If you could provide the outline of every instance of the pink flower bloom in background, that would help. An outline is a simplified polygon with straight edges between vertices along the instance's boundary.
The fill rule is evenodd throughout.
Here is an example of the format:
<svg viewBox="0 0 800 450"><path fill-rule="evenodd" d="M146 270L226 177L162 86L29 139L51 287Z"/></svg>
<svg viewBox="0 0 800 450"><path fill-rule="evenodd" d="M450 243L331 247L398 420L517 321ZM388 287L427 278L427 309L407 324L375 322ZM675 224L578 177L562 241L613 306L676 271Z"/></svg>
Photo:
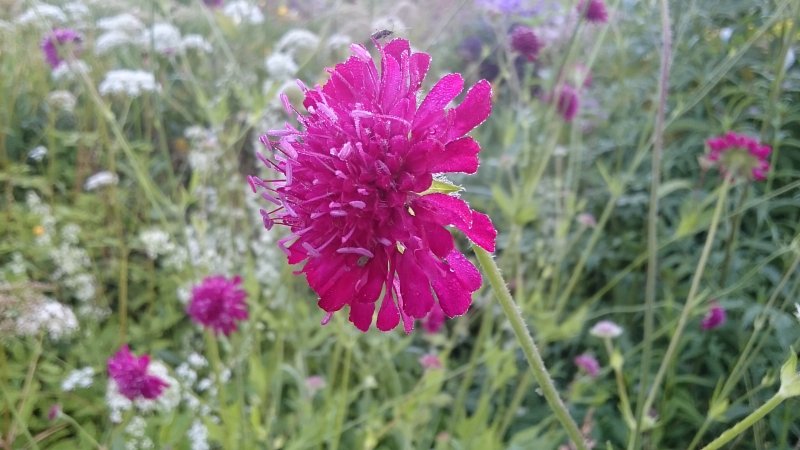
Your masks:
<svg viewBox="0 0 800 450"><path fill-rule="evenodd" d="M71 58L79 52L82 39L79 33L73 29L63 28L58 28L51 31L42 41L41 46L45 59L50 66L54 69L61 65L65 59L64 55L60 54L59 50L72 52Z"/></svg>
<svg viewBox="0 0 800 450"><path fill-rule="evenodd" d="M186 311L194 321L202 325L226 336L237 330L238 322L248 319L248 311L246 301L247 293L239 287L242 281L239 276L228 279L223 276L209 276L192 289L192 297Z"/></svg>
<svg viewBox="0 0 800 450"><path fill-rule="evenodd" d="M587 373L590 377L594 378L599 374L600 368L599 362L597 360L592 354L585 353L575 357L574 362L577 367Z"/></svg>
<svg viewBox="0 0 800 450"><path fill-rule="evenodd" d="M113 357L108 360L108 373L117 386L120 393L131 400L141 397L148 399L154 399L160 396L163 391L168 385L165 381L158 377L148 374L148 366L151 359L147 354L137 357L131 353L128 346L124 345Z"/></svg>
<svg viewBox="0 0 800 450"><path fill-rule="evenodd" d="M557 100L556 109L566 122L571 122L577 114L579 106L579 99L578 92L571 86L565 83L561 88L557 96Z"/></svg>
<svg viewBox="0 0 800 450"><path fill-rule="evenodd" d="M251 187L275 205L271 211L260 210L266 229L278 224L287 226L292 234L278 242L292 265L306 261L301 271L319 298L318 306L326 312L325 324L333 313L349 306L349 320L362 331L369 330L378 303L377 328L383 332L394 329L402 319L406 333L412 331L415 319L426 318L437 303L447 317L461 316L469 309L472 293L482 285L480 272L454 245L449 225L461 230L474 244L494 252L496 232L488 216L473 210L461 198L437 192L430 193L434 174L449 172L476 173L478 166L479 143L465 135L485 120L491 112L491 86L483 79L470 88L459 107L446 107L464 90L461 74L445 74L418 105L418 95L432 58L426 53L411 51L408 40L396 39L385 45L376 42L380 56L380 70L365 47L357 44L350 46L354 56L330 69L330 79L323 85L310 89L299 83L305 94L306 115L294 109L286 96L281 96L288 111L296 113L301 129L287 124L284 129L271 131L261 140L271 151L271 158L258 154L263 163L281 175L272 181L250 176Z"/></svg>
<svg viewBox="0 0 800 450"><path fill-rule="evenodd" d="M61 405L56 403L57 404L54 404L49 408L47 417L49 421L53 421L57 419L61 414L62 410Z"/></svg>
<svg viewBox="0 0 800 450"><path fill-rule="evenodd" d="M582 225L589 228L593 228L597 226L596 218L590 213L580 213L575 219Z"/></svg>
<svg viewBox="0 0 800 450"><path fill-rule="evenodd" d="M716 300L710 301L710 308L702 320L701 325L702 330L711 330L722 326L726 320L726 311Z"/></svg>
<svg viewBox="0 0 800 450"><path fill-rule="evenodd" d="M579 14L585 14L585 17L588 21L596 23L605 23L608 19L608 15L605 3L601 0L588 0L588 6L585 0L581 0L577 6Z"/></svg>
<svg viewBox="0 0 800 450"><path fill-rule="evenodd" d="M598 322L590 329L589 333L595 337L606 338L615 338L619 336L623 333L623 329L619 325L612 321L604 320Z"/></svg>
<svg viewBox="0 0 800 450"><path fill-rule="evenodd" d="M442 363L440 359L436 354L428 353L419 358L419 361L425 370L433 370L442 369L443 367Z"/></svg>
<svg viewBox="0 0 800 450"><path fill-rule="evenodd" d="M760 181L764 180L770 167L769 158L772 149L769 145L763 144L757 140L746 135L733 132L729 132L724 135L709 139L705 142L709 148L708 159L712 164L718 164L722 172L746 177Z"/></svg>
<svg viewBox="0 0 800 450"><path fill-rule="evenodd" d="M431 310L427 317L423 321L422 326L425 331L430 334L434 334L439 332L443 326L446 317L443 311L439 305L434 305Z"/></svg>
<svg viewBox="0 0 800 450"><path fill-rule="evenodd" d="M510 32L510 40L511 48L525 57L530 61L534 61L537 57L541 49L541 44L538 38L532 29L526 26L518 25Z"/></svg>
<svg viewBox="0 0 800 450"><path fill-rule="evenodd" d="M318 392L325 388L327 385L326 379L324 377L317 375L306 377L305 382L305 386L308 392L310 397L312 397Z"/></svg>

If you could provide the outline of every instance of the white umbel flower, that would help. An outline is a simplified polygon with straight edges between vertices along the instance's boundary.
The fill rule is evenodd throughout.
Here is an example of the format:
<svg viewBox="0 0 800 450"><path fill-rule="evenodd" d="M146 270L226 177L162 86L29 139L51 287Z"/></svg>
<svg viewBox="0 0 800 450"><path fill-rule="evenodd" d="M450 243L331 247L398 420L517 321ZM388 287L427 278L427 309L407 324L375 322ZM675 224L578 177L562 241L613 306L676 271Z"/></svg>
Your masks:
<svg viewBox="0 0 800 450"><path fill-rule="evenodd" d="M277 47L280 51L292 54L297 51L306 50L313 50L319 45L320 41L319 37L310 31L305 29L292 29L285 33L281 38L277 44Z"/></svg>
<svg viewBox="0 0 800 450"><path fill-rule="evenodd" d="M117 184L118 180L117 175L111 172L107 171L101 171L90 176L86 181L83 188L87 191L92 191L101 187Z"/></svg>
<svg viewBox="0 0 800 450"><path fill-rule="evenodd" d="M83 74L87 74L90 72L90 68L88 64L81 60L73 60L60 65L51 71L51 76L56 80L73 81L79 79Z"/></svg>
<svg viewBox="0 0 800 450"><path fill-rule="evenodd" d="M181 47L183 51L192 50L196 50L200 52L210 53L213 49L210 43L202 36L198 34L190 34L183 37L181 41Z"/></svg>
<svg viewBox="0 0 800 450"><path fill-rule="evenodd" d="M140 231L139 239L142 243L145 251L150 259L155 260L161 255L174 251L174 245L172 242L169 234L163 230L155 228L151 228Z"/></svg>
<svg viewBox="0 0 800 450"><path fill-rule="evenodd" d="M69 307L51 299L48 299L35 307L29 312L17 319L17 334L24 336L32 336L37 334L42 331L46 332L51 339L57 340L70 335L78 329L78 322L74 313Z"/></svg>
<svg viewBox="0 0 800 450"><path fill-rule="evenodd" d="M117 31L132 34L141 33L144 29L144 24L136 17L129 13L124 13L117 15L101 19L97 21L97 27L102 30L107 31Z"/></svg>
<svg viewBox="0 0 800 450"><path fill-rule="evenodd" d="M36 24L46 27L51 26L49 22L62 23L67 21L67 17L63 10L57 6L41 3L32 6L16 18L16 23L21 25Z"/></svg>
<svg viewBox="0 0 800 450"><path fill-rule="evenodd" d="M107 73L104 79L99 86L99 91L101 95L125 95L132 98L137 97L145 92L156 92L161 89L152 73L139 70L131 70L122 69L118 70L112 70Z"/></svg>
<svg viewBox="0 0 800 450"><path fill-rule="evenodd" d="M104 55L118 48L126 46L138 46L139 43L129 34L123 31L117 30L112 30L102 33L96 40L94 46L94 51L96 55Z"/></svg>
<svg viewBox="0 0 800 450"><path fill-rule="evenodd" d="M66 376L62 382L61 387L62 390L68 392L73 391L80 388L83 389L90 387L92 385L95 372L94 368L88 366L81 369L76 369L72 371Z"/></svg>
<svg viewBox="0 0 800 450"><path fill-rule="evenodd" d="M187 436L189 440L191 450L209 450L210 448L208 441L208 430L201 420L196 419L188 431Z"/></svg>
<svg viewBox="0 0 800 450"><path fill-rule="evenodd" d="M158 54L173 54L181 50L182 46L182 39L180 31L176 27L171 24L163 22L155 23L155 24L144 33L140 42L144 48L148 48L152 47Z"/></svg>
<svg viewBox="0 0 800 450"><path fill-rule="evenodd" d="M254 25L263 23L265 19L263 14L259 8L246 0L239 0L226 3L222 11L222 13L231 19L236 25L245 23Z"/></svg>
<svg viewBox="0 0 800 450"><path fill-rule="evenodd" d="M299 68L292 56L286 53L277 52L270 55L265 62L265 66L268 73L274 78L282 80L292 78L297 72Z"/></svg>
<svg viewBox="0 0 800 450"><path fill-rule="evenodd" d="M71 92L64 90L57 90L49 93L47 99L48 104L55 109L67 112L73 112L77 104L77 99Z"/></svg>

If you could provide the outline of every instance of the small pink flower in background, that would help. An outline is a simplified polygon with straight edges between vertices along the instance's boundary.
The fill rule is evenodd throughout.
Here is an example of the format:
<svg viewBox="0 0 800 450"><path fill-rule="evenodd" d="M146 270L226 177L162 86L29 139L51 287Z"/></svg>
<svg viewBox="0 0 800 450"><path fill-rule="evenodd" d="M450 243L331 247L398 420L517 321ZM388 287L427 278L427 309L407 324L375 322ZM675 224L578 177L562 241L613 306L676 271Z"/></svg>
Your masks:
<svg viewBox="0 0 800 450"><path fill-rule="evenodd" d="M726 320L726 311L716 300L710 301L710 308L702 320L701 325L702 330L711 330L722 326Z"/></svg>
<svg viewBox="0 0 800 450"><path fill-rule="evenodd" d="M443 367L442 363L440 359L436 354L428 353L419 358L419 361L425 370L433 370L442 369Z"/></svg>
<svg viewBox="0 0 800 450"><path fill-rule="evenodd" d="M438 333L444 325L445 318L446 318L444 313L439 305L434 305L431 310L428 316L423 320L422 324L423 328L427 333L432 334Z"/></svg>
<svg viewBox="0 0 800 450"><path fill-rule="evenodd" d="M308 392L310 397L312 397L318 392L325 388L327 385L326 379L324 377L317 375L313 375L305 379L305 387Z"/></svg>
<svg viewBox="0 0 800 450"><path fill-rule="evenodd" d="M593 228L597 226L596 218L590 213L580 213L575 219L582 225L589 228Z"/></svg>
<svg viewBox="0 0 800 450"><path fill-rule="evenodd" d="M119 392L127 398L131 400L141 397L148 399L154 399L159 397L168 385L165 381L158 377L148 374L148 367L150 362L150 358L147 354L137 357L131 353L128 346L124 345L113 357L108 360L108 373L112 379L117 385Z"/></svg>
<svg viewBox="0 0 800 450"><path fill-rule="evenodd" d="M377 309L377 329L391 331L402 321L406 333L412 331L415 320L427 317L436 303L448 318L464 314L470 306L472 295L483 283L477 268L456 248L449 227L460 229L474 244L494 252L496 232L488 216L474 210L459 197L431 191L434 174L450 172L476 173L480 145L466 134L486 120L491 111L491 85L483 79L470 88L459 107L447 107L463 91L464 80L459 74L447 74L436 83L426 97L418 96L431 59L429 54L412 51L408 40L396 39L387 44L376 43L380 57L379 67L365 47L353 43L351 58L331 69L328 82L310 89L303 85L305 114L294 109L286 96L282 96L287 111L296 114L300 130L288 124L284 129L270 131L261 140L272 154L258 157L279 176L273 180L249 177L251 188L275 206L260 212L267 230L277 223L289 227L290 234L278 242L292 265L306 261L301 271L319 297L318 306L326 312L325 324L332 314L349 306L349 320L363 332L371 327Z"/></svg>
<svg viewBox="0 0 800 450"><path fill-rule="evenodd" d="M50 66L54 69L61 65L67 57L75 57L80 50L80 43L83 41L80 35L76 30L65 28L58 28L51 31L41 42L41 46L45 59ZM66 57L59 52L71 52L71 55Z"/></svg>
<svg viewBox="0 0 800 450"><path fill-rule="evenodd" d="M769 169L769 157L772 149L769 145L763 144L757 140L746 135L733 132L729 132L724 135L709 139L706 142L708 149L708 160L713 164L718 165L723 173L730 173L734 175L741 176L760 181L764 180Z"/></svg>
<svg viewBox="0 0 800 450"><path fill-rule="evenodd" d="M47 417L49 421L53 421L57 419L61 414L62 410L61 405L56 403L57 404L54 404L49 408Z"/></svg>
<svg viewBox="0 0 800 450"><path fill-rule="evenodd" d="M533 30L526 26L519 25L514 27L510 34L510 40L511 48L525 57L530 61L536 60L542 46L537 36Z"/></svg>
<svg viewBox="0 0 800 450"><path fill-rule="evenodd" d="M247 295L245 291L240 288L241 280L239 276L228 279L222 276L209 276L192 289L192 297L186 311L194 321L208 328L212 329L217 333L221 333L227 336L237 329L239 321L245 321L248 317L248 310L245 300Z"/></svg>
<svg viewBox="0 0 800 450"><path fill-rule="evenodd" d="M575 357L574 362L578 368L582 370L587 373L590 377L594 378L599 374L600 368L599 362L597 360L592 354L585 353Z"/></svg>
<svg viewBox="0 0 800 450"><path fill-rule="evenodd" d="M579 107L579 96L577 91L571 86L565 83L561 88L557 96L556 102L557 100L556 109L566 122L571 122L577 114Z"/></svg>
<svg viewBox="0 0 800 450"><path fill-rule="evenodd" d="M619 325L612 321L604 320L598 322L590 329L589 333L595 337L606 338L615 338L619 336L623 333L623 329Z"/></svg>
<svg viewBox="0 0 800 450"><path fill-rule="evenodd" d="M608 19L608 15L605 3L601 0L588 0L588 6L586 0L581 0L577 6L579 14L584 14L586 19L591 22L598 23L605 23Z"/></svg>

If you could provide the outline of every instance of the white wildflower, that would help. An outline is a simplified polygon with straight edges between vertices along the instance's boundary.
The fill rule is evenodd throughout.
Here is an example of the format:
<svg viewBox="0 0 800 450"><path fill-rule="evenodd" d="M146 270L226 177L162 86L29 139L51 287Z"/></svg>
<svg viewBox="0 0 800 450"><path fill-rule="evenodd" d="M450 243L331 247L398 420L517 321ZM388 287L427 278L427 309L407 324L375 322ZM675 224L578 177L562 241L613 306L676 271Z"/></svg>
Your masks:
<svg viewBox="0 0 800 450"><path fill-rule="evenodd" d="M590 329L589 333L594 336L602 338L614 338L620 336L624 330L620 326L611 321L605 320L597 323Z"/></svg>
<svg viewBox="0 0 800 450"><path fill-rule="evenodd" d="M337 50L348 49L353 41L351 37L347 35L338 33L332 35L327 39L326 43L326 47L330 50Z"/></svg>
<svg viewBox="0 0 800 450"><path fill-rule="evenodd" d="M193 352L193 353L189 354L187 358L187 362L193 367L198 368L206 367L208 363L205 357L197 353Z"/></svg>
<svg viewBox="0 0 800 450"><path fill-rule="evenodd" d="M138 34L144 30L144 24L136 17L129 13L124 13L119 15L103 18L97 21L97 27L105 31L118 31L133 34Z"/></svg>
<svg viewBox="0 0 800 450"><path fill-rule="evenodd" d="M37 335L40 331L46 331L49 337L54 340L58 340L75 332L78 328L78 324L77 319L74 313L69 307L51 299L49 299L34 308L28 313L22 316L17 319L17 334L27 336Z"/></svg>
<svg viewBox="0 0 800 450"><path fill-rule="evenodd" d="M172 54L178 51L182 48L181 33L176 27L168 23L160 22L155 24L145 31L140 42L146 48L152 47L157 53L164 54Z"/></svg>
<svg viewBox="0 0 800 450"><path fill-rule="evenodd" d="M209 389L213 386L213 381L209 378L203 378L198 382L197 387L197 389L200 393Z"/></svg>
<svg viewBox="0 0 800 450"><path fill-rule="evenodd" d="M263 23L265 19L263 14L257 6L245 0L237 0L226 3L222 11L222 13L231 19L234 23L239 24L246 23L254 25Z"/></svg>
<svg viewBox="0 0 800 450"><path fill-rule="evenodd" d="M796 310L794 315L800 322L800 304L796 303L795 302L795 306Z"/></svg>
<svg viewBox="0 0 800 450"><path fill-rule="evenodd" d="M208 441L208 431L207 429L201 420L196 419L188 431L187 436L189 439L191 450L209 450L210 448Z"/></svg>
<svg viewBox="0 0 800 450"><path fill-rule="evenodd" d="M67 112L73 112L77 103L77 99L71 92L64 90L58 90L48 93L47 102L53 108Z"/></svg>
<svg viewBox="0 0 800 450"><path fill-rule="evenodd" d="M185 51L194 49L201 52L210 53L213 49L210 43L202 36L198 34L190 34L183 37L181 41L181 49Z"/></svg>
<svg viewBox="0 0 800 450"><path fill-rule="evenodd" d="M281 52L292 54L298 51L307 50L315 50L321 41L318 36L310 31L305 29L292 29L285 33L278 42L276 47Z"/></svg>
<svg viewBox="0 0 800 450"><path fill-rule="evenodd" d="M14 252L12 255L12 260L5 265L11 273L15 275L23 275L26 271L26 263L22 254L18 252Z"/></svg>
<svg viewBox="0 0 800 450"><path fill-rule="evenodd" d="M87 273L82 273L66 278L64 281L65 286L72 290L75 298L82 302L87 302L93 299L96 293L96 285L94 275Z"/></svg>
<svg viewBox="0 0 800 450"><path fill-rule="evenodd" d="M135 416L130 420L125 428L125 432L128 438L125 444L126 450L147 450L155 448L154 444L151 438L146 435L147 424L144 418L140 416Z"/></svg>
<svg viewBox="0 0 800 450"><path fill-rule="evenodd" d="M277 52L272 54L266 59L265 64L266 69L272 77L280 79L287 79L293 77L299 69L297 64L291 55L281 52Z"/></svg>
<svg viewBox="0 0 800 450"><path fill-rule="evenodd" d="M111 185L115 185L118 183L118 179L117 175L111 172L107 171L101 171L90 176L86 181L83 188L87 191L92 191L99 188Z"/></svg>
<svg viewBox="0 0 800 450"><path fill-rule="evenodd" d="M733 29L729 27L726 27L719 30L719 34L720 38L723 42L729 42L731 37L733 33Z"/></svg>
<svg viewBox="0 0 800 450"><path fill-rule="evenodd" d="M88 366L81 369L75 369L68 374L62 382L61 389L68 392L73 391L79 388L87 388L91 386L93 382L93 377L95 374L94 368Z"/></svg>
<svg viewBox="0 0 800 450"><path fill-rule="evenodd" d="M120 69L107 72L104 79L99 86L99 91L101 95L119 95L123 94L133 98L145 92L153 92L160 91L160 87L156 81L154 75L148 72L137 70L132 70Z"/></svg>
<svg viewBox="0 0 800 450"><path fill-rule="evenodd" d="M179 287L176 291L176 296L181 304L187 305L191 297L191 290L190 286L185 286L183 287Z"/></svg>
<svg viewBox="0 0 800 450"><path fill-rule="evenodd" d="M49 150L44 146L40 145L28 151L28 158L38 162L42 161L47 154Z"/></svg>
<svg viewBox="0 0 800 450"><path fill-rule="evenodd" d="M62 239L69 244L78 244L79 240L81 228L76 224L72 223L68 223L63 226L61 230Z"/></svg>
<svg viewBox="0 0 800 450"><path fill-rule="evenodd" d="M72 21L80 21L87 17L91 13L87 5L79 1L74 1L64 5L63 10L69 17Z"/></svg>
<svg viewBox="0 0 800 450"><path fill-rule="evenodd" d="M161 255L166 253L175 246L171 241L169 234L163 230L156 228L151 228L140 231L139 239L142 243L149 258L155 260Z"/></svg>
<svg viewBox="0 0 800 450"><path fill-rule="evenodd" d="M176 376L181 379L184 385L188 387L192 386L196 381L198 376L197 373L188 363L184 362L178 366L175 370Z"/></svg>
<svg viewBox="0 0 800 450"><path fill-rule="evenodd" d="M120 47L131 45L137 45L139 44L134 37L124 31L116 30L112 30L102 33L96 40L94 46L94 53L97 55L104 55Z"/></svg>
<svg viewBox="0 0 800 450"><path fill-rule="evenodd" d="M796 61L796 57L795 52L793 48L789 48L789 49L786 54L784 61L783 68L784 70L788 70L795 62Z"/></svg>
<svg viewBox="0 0 800 450"><path fill-rule="evenodd" d="M75 60L71 61L67 61L51 71L51 75L54 80L73 81L79 79L84 74L88 74L91 70L87 63L81 60Z"/></svg>
<svg viewBox="0 0 800 450"><path fill-rule="evenodd" d="M62 23L67 21L67 17L61 8L56 6L42 3L33 5L16 18L16 23L22 25L33 24L31 23L39 24L43 26L50 26L50 22Z"/></svg>

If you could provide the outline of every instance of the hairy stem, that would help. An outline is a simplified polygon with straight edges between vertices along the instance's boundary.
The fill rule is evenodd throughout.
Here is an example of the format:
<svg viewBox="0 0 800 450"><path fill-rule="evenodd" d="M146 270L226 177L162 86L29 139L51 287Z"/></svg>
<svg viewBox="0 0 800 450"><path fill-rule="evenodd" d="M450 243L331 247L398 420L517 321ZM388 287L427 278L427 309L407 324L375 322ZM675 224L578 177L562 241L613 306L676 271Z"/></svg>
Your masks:
<svg viewBox="0 0 800 450"><path fill-rule="evenodd" d="M703 450L713 450L718 449L736 437L749 428L783 402L786 397L779 391L768 401L749 415L724 432L713 441L703 448Z"/></svg>
<svg viewBox="0 0 800 450"><path fill-rule="evenodd" d="M588 450L585 441L576 423L562 401L542 359L541 355L525 322L518 307L514 301L495 261L491 254L476 245L474 251L481 266L489 281L493 291L510 323L516 338L528 361L534 376L547 402L575 446L579 450Z"/></svg>

